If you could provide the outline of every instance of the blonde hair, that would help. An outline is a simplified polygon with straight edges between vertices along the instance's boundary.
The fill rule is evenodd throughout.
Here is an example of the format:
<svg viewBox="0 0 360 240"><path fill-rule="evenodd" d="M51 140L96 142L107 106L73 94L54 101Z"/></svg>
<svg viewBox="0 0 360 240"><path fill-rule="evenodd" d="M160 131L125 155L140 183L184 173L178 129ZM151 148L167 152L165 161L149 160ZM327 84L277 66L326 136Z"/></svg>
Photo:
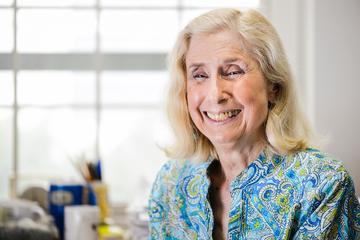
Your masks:
<svg viewBox="0 0 360 240"><path fill-rule="evenodd" d="M311 132L306 119L300 110L296 98L293 80L288 62L279 37L275 29L262 14L254 10L241 11L234 9L217 9L204 14L191 21L180 33L169 57L170 84L168 93L166 111L175 136L175 142L164 150L170 158L184 159L189 158L205 162L209 157L216 158L217 154L213 145L196 127L192 121L187 108L186 91L186 71L185 58L191 38L196 33L215 33L220 31L229 30L238 32L242 39L244 51L257 62L267 82L276 87L277 91L276 99L271 105L265 125L265 132L268 144L274 152L287 154L303 150L308 147Z"/></svg>

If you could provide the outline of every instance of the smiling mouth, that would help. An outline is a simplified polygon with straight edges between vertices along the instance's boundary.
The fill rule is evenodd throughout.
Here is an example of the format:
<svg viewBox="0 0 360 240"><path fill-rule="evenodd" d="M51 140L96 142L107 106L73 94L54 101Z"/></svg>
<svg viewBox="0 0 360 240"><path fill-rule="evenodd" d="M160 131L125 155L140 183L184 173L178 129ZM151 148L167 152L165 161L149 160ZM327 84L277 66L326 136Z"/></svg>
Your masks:
<svg viewBox="0 0 360 240"><path fill-rule="evenodd" d="M236 117L241 111L240 109L235 109L237 110L226 111L228 112L215 113L211 113L206 111L204 112L207 117L214 121L218 122L222 122L228 120L228 119Z"/></svg>

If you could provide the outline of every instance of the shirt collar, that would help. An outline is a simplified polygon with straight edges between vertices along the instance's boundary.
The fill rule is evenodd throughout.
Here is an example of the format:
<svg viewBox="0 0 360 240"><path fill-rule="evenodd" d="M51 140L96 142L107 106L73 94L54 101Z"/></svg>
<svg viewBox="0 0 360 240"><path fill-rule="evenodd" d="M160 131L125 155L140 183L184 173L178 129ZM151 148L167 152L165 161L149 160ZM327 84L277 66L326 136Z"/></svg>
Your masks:
<svg viewBox="0 0 360 240"><path fill-rule="evenodd" d="M230 184L231 191L239 188L243 188L257 182L257 181L265 176L282 163L285 157L286 156L279 155L270 150L270 147L265 147L263 150L253 162L249 164L247 168L242 171ZM209 158L206 162L192 164L190 175L202 176L202 183L206 189L210 185L210 181L208 176L207 171L210 165L215 159Z"/></svg>

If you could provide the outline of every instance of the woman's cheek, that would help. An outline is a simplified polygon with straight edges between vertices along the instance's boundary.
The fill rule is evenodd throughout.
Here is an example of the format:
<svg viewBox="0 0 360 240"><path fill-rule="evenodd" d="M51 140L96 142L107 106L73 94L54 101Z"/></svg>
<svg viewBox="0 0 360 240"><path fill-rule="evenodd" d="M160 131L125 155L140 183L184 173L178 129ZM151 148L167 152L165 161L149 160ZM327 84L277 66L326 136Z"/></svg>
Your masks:
<svg viewBox="0 0 360 240"><path fill-rule="evenodd" d="M200 90L193 87L189 87L188 90L188 96L187 94L188 100L187 98L188 102L189 108L192 108L199 107L199 105L201 101L201 91L198 91Z"/></svg>

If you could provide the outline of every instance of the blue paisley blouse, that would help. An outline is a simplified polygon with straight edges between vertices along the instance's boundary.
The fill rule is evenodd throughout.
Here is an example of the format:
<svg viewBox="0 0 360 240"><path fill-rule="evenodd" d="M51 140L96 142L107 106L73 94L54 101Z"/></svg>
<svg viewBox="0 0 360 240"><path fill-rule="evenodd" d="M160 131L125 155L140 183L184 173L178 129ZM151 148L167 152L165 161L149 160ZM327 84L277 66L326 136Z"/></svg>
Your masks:
<svg viewBox="0 0 360 240"><path fill-rule="evenodd" d="M229 215L228 239L266 240L279 239L360 239L360 206L355 194L352 180L342 163L329 157L317 150L311 149L291 155L284 156L272 154L265 149L250 165L235 178L231 184L231 196L232 200ZM211 206L207 197L210 181L207 175L207 168L211 164L211 160L204 163L195 163L188 161L171 160L161 168L153 185L149 201L150 233L150 239L192 239L211 240L214 222Z"/></svg>

